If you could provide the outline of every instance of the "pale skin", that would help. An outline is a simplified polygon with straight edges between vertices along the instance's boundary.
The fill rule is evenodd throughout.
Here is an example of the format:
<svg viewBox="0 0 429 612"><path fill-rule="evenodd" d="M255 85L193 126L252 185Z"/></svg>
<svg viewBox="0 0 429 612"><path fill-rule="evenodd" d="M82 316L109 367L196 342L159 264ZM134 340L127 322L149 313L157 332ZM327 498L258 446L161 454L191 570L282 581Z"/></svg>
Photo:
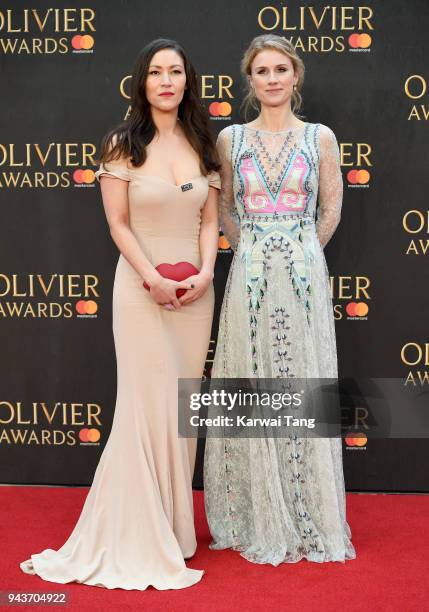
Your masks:
<svg viewBox="0 0 429 612"><path fill-rule="evenodd" d="M294 115L291 108L291 99L293 91L293 86L298 82L298 75L295 71L292 61L286 54L274 49L266 49L259 52L255 57L251 65L251 73L248 77L251 86L261 105L261 111L258 117L247 125L254 128L275 132L298 128L306 124Z"/></svg>
<svg viewBox="0 0 429 612"><path fill-rule="evenodd" d="M218 245L218 194L215 188L209 186L209 194L201 212L201 221L199 241L202 265L199 273L188 278L181 283L162 277L144 254L129 225L128 182L122 179L101 175L100 180L104 208L112 238L122 254L150 287L150 297L165 310L177 310L203 296L213 279ZM146 97L151 106L152 117L156 128L156 135L147 148L147 158L142 167L147 175L156 176L176 185L180 185L201 174L198 156L187 140L178 121L178 109L186 87L186 76L182 57L172 49L164 49L155 53L151 60L146 81ZM187 290L183 296L176 298L176 291L179 287ZM159 174L159 168L163 168L163 175Z"/></svg>

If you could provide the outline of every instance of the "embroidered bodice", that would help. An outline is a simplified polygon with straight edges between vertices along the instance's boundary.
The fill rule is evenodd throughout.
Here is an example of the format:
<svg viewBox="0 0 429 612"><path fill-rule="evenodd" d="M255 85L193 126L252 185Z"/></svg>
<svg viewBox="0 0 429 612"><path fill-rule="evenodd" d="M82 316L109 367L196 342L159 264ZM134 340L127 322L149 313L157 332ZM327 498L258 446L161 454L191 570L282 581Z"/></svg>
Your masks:
<svg viewBox="0 0 429 612"><path fill-rule="evenodd" d="M218 137L217 145L222 164L221 172L222 188L220 196L220 215L222 228L233 249L237 248L243 221L255 220L274 221L304 217L316 220L316 233L323 248L333 234L340 220L343 191L343 185L338 144L332 129L322 124L306 123L302 126L285 131L270 132L241 125L231 125L221 131Z"/></svg>

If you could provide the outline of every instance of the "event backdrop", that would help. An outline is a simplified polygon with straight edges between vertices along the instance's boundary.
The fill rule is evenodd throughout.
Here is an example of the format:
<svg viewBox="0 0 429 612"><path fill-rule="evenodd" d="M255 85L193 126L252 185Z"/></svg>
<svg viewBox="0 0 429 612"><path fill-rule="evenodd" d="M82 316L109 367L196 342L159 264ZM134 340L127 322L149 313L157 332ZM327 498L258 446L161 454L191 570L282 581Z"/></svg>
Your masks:
<svg viewBox="0 0 429 612"><path fill-rule="evenodd" d="M377 2L260 2L256 0L221 0L209 3L189 0L41 1L34 3L18 0L0 3L0 56L2 80L2 126L0 142L0 191L2 198L0 254L1 383L0 392L0 481L4 483L89 484L111 427L116 395L116 369L112 330L112 286L118 253L108 231L98 183L94 179L101 136L129 113L130 74L138 51L151 39L162 36L179 40L188 51L198 70L201 97L209 112L214 133L234 122L241 122L242 79L239 70L241 55L253 36L271 32L290 38L304 59L307 73L303 94L305 120L330 125L340 142L344 189L343 216L337 231L325 251L331 278L338 347L339 369L347 402L357 416L342 444L347 490L429 491L428 439L372 439L365 413L370 394L359 383L359 379L396 378L427 397L429 356L427 261L429 250L428 94L429 2L424 0ZM232 253L221 234L216 275L217 308L207 366L208 375L215 345L219 308ZM201 486L202 450L200 446L194 485Z"/></svg>

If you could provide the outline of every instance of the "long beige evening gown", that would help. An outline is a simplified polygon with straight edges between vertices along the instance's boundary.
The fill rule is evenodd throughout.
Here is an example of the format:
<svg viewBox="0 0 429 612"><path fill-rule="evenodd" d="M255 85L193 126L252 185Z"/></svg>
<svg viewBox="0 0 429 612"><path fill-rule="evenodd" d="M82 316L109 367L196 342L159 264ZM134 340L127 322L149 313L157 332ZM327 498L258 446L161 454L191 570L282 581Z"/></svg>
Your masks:
<svg viewBox="0 0 429 612"><path fill-rule="evenodd" d="M60 583L77 582L101 587L145 590L150 584L158 590L183 588L198 583L204 571L187 568L184 559L195 554L196 542L193 515L192 480L195 459L196 441L178 437L177 382L178 377L198 378L202 375L210 338L214 303L213 284L200 299L175 311L168 311L157 305L143 287L141 277L121 254L116 269L113 296L113 327L117 364L117 397L112 429L96 470L95 475L80 516L69 538L59 550L46 549L19 564L24 572L38 575L45 580ZM190 178L191 188L186 189L157 177L144 175L142 168L133 168L128 160L122 159L101 165L96 174L97 179L103 174L128 181L130 226L142 249L153 265L187 261L199 268L201 264L199 245L200 212L207 198L210 186L221 188L218 173Z"/></svg>

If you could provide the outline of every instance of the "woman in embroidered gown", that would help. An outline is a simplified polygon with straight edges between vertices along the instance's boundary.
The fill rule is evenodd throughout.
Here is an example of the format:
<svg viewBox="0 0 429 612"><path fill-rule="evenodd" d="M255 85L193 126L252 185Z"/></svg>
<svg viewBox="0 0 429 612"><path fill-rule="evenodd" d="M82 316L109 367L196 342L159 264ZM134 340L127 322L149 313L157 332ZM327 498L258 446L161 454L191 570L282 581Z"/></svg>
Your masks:
<svg viewBox="0 0 429 612"><path fill-rule="evenodd" d="M267 35L255 38L243 58L242 68L249 81L248 99L260 101L260 115L250 124L229 126L219 133L218 146L222 161L220 207L222 229L235 252L227 282L212 373L212 378L337 378L337 362L335 332L328 272L323 250L340 220L343 188L338 146L334 133L325 125L300 121L294 113L299 107L304 68L292 45L279 36ZM277 565L283 562L296 562L303 558L314 562L343 561L356 557L345 512L345 497L341 438L243 438L221 437L217 434L206 439L204 478L206 511L213 540L211 549L233 548L249 561Z"/></svg>
<svg viewBox="0 0 429 612"><path fill-rule="evenodd" d="M150 585L160 590L185 588L199 582L204 571L187 568L184 560L195 553L196 543L193 519L192 477L197 442L178 437L177 381L179 377L200 378L202 374L210 338L214 297L212 280L218 240L217 191L220 187L216 149L211 139L208 120L199 102L195 71L180 46L176 42L161 39L151 42L140 54L132 77L132 110L129 121L106 136L97 177L101 184L104 205L112 236L120 251L113 292L113 328L117 361L117 399L112 428L79 519L67 541L59 550L46 549L21 563L21 569L49 581L61 583L76 582L100 587L144 590ZM162 277L155 269L160 262L173 264L187 260L201 271L179 283ZM178 301L175 291L180 288L188 290ZM142 286L146 280L150 291Z"/></svg>

